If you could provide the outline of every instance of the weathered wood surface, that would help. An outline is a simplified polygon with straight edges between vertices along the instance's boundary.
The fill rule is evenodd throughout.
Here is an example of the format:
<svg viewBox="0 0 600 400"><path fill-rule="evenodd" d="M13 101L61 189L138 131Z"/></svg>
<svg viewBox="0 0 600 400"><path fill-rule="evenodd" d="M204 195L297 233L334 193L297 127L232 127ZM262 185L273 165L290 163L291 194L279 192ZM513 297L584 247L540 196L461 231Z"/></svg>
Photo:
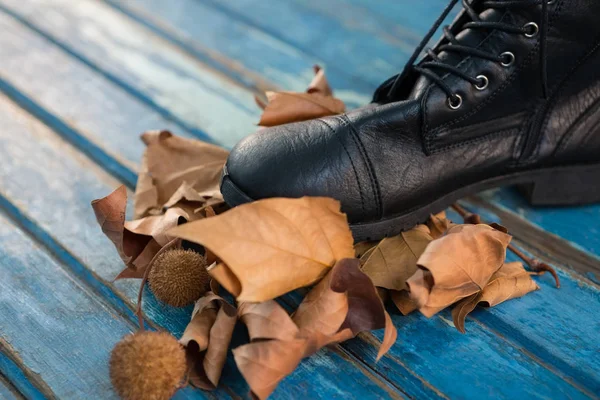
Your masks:
<svg viewBox="0 0 600 400"><path fill-rule="evenodd" d="M12 99L0 98L0 120L7 121L0 136L0 208L13 222L6 222L6 235L19 243L15 248L33 248L42 269L59 270L69 283L56 297L94 306L100 320L111 315L126 329L133 329L132 301L136 284L129 282L109 283L121 266L109 243L99 234L88 201L105 195L121 181L132 187L143 146L136 135L146 129L167 128L184 135L205 138L229 146L252 130L258 114L251 99L254 91L275 87L301 90L310 79L312 63L324 64L340 96L352 106L366 102L376 84L397 71L445 2L334 0L329 2L290 0L266 3L254 0L181 0L170 2L151 0L0 0L0 90ZM475 311L464 336L449 326L449 312L429 320L417 315L406 318L394 316L400 338L388 357L374 364L375 345L382 333L367 334L307 360L275 391L274 398L385 397L442 398L595 398L600 392L600 347L598 343L600 300L598 288L600 206L571 209L532 209L510 190L491 191L465 203L508 226L527 250L562 267L563 289L555 290L547 277L540 278L541 291L490 310ZM0 374L26 398L35 398L31 390L77 399L53 378L57 368L75 368L76 364L55 366L54 353L38 351L35 358L8 358L7 354L31 355L38 348L31 331L20 339L0 329L3 340L14 339L18 343L0 357ZM149 296L145 308L151 324L180 334L190 312L169 309ZM245 394L247 390L229 359L223 380L229 384L213 394L219 398ZM87 354L80 362L80 374L90 373L89 364L106 361L109 350ZM84 378L91 393L107 386L107 374ZM44 317L25 307L20 313L40 325ZM177 397L204 397L208 394L188 388ZM15 261L24 268L34 259L22 256ZM11 254L2 240L0 268L6 254ZM78 330L72 317L58 321ZM119 338L106 333L102 347ZM31 270L22 279L42 279ZM46 331L47 340L64 340ZM12 360L12 370L1 360ZM21 111L12 101L34 116Z"/></svg>

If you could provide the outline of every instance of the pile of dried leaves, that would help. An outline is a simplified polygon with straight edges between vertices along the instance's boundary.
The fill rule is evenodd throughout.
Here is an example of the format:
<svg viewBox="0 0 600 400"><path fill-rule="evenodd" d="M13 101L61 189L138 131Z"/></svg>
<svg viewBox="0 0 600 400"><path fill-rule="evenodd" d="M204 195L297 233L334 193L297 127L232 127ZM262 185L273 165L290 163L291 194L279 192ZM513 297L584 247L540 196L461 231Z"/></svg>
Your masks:
<svg viewBox="0 0 600 400"><path fill-rule="evenodd" d="M354 243L345 215L341 212L339 202L331 198L267 199L229 209L224 203L218 187L221 170L228 155L227 151L207 143L178 137L166 131L144 133L141 138L147 146L135 193L135 220L125 222L127 191L123 186L103 199L95 200L92 205L101 229L114 244L126 267L116 278L142 278L138 308L142 331L141 293L153 268L161 268L162 283L150 281L150 289L161 294L160 300L173 305L169 293L178 293L176 305L185 305L179 293L193 293L187 302L196 302L190 322L179 342L185 349L186 381L208 391L218 386L236 323L247 326L249 342L232 350L235 362L256 398L267 398L283 378L294 370L301 360L327 345L344 341L363 331L386 329L377 358L382 357L396 341L396 331L383 304L389 298L403 315L416 310L429 317L452 305L455 326L463 333L465 318L477 305L492 306L538 289L531 276L539 272L527 272L521 263L504 263L511 237L502 226L481 224L478 218L457 207L469 223L457 225L448 220L443 212L408 231L376 242ZM315 66L316 76L306 93L267 93L268 102L257 99L264 112L259 125L268 126L342 113L345 105L333 96L322 70ZM119 366L111 365L111 376L119 394L126 398L156 396L156 380L144 376L143 362L113 355ZM304 287L312 287L291 316L278 302L285 293ZM213 280L199 291L187 286L204 282L199 274L208 272ZM174 375L164 393L172 394L180 386L172 384L185 377ZM135 349L133 336L116 347L115 352L126 348ZM181 252L196 252L181 266ZM166 254L177 254L177 260L165 262ZM541 271L539 263L526 259L529 265ZM140 341L150 340L146 331ZM153 357L169 357L159 352ZM119 371L132 371L122 377ZM127 369L128 363L139 367ZM168 286L158 290L158 284Z"/></svg>

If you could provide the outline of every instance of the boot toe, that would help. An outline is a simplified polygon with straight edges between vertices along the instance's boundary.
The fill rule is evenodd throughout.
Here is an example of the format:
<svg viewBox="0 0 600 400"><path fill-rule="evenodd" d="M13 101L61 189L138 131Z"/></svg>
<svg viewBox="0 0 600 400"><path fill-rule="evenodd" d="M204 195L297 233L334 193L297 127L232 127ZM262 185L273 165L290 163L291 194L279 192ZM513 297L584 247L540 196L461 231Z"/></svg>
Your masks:
<svg viewBox="0 0 600 400"><path fill-rule="evenodd" d="M350 153L344 143L344 132L340 132L335 118L324 120L314 120L278 126L261 130L239 142L231 152L225 167L221 188L226 201L232 206L251 201L265 198L280 197L296 198L304 196L324 196L336 198L341 201L343 211L347 213L350 219L363 217L365 205L358 180L356 164L350 157Z"/></svg>

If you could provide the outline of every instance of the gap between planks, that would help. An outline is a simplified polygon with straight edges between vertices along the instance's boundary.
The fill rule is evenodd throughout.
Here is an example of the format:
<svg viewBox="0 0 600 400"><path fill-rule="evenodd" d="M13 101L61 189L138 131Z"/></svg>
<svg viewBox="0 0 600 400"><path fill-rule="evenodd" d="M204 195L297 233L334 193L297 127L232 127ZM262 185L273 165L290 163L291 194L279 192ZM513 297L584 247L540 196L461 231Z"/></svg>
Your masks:
<svg viewBox="0 0 600 400"><path fill-rule="evenodd" d="M58 399L52 390L39 375L25 366L18 353L10 344L0 337L0 371L3 377L7 379L13 387L17 390L19 394L31 400L45 400L43 399L53 400Z"/></svg>

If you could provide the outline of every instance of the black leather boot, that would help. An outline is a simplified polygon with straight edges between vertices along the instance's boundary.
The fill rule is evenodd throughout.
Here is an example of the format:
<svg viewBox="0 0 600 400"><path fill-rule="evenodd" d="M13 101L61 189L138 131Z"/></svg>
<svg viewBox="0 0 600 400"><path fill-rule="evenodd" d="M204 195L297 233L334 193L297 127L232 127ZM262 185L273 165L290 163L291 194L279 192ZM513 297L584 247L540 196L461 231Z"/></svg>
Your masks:
<svg viewBox="0 0 600 400"><path fill-rule="evenodd" d="M424 46L457 1L453 0L414 54L402 73L389 79L376 91L372 105L342 115L265 129L241 141L233 150L226 165L221 188L226 201L232 206L267 197L331 196L340 200L351 224L356 240L376 239L399 232L425 220L430 213L439 212L461 197L498 186L519 184L533 204L550 205L580 204L600 201L600 0L462 0L463 9L438 43L419 64L413 65Z"/></svg>

